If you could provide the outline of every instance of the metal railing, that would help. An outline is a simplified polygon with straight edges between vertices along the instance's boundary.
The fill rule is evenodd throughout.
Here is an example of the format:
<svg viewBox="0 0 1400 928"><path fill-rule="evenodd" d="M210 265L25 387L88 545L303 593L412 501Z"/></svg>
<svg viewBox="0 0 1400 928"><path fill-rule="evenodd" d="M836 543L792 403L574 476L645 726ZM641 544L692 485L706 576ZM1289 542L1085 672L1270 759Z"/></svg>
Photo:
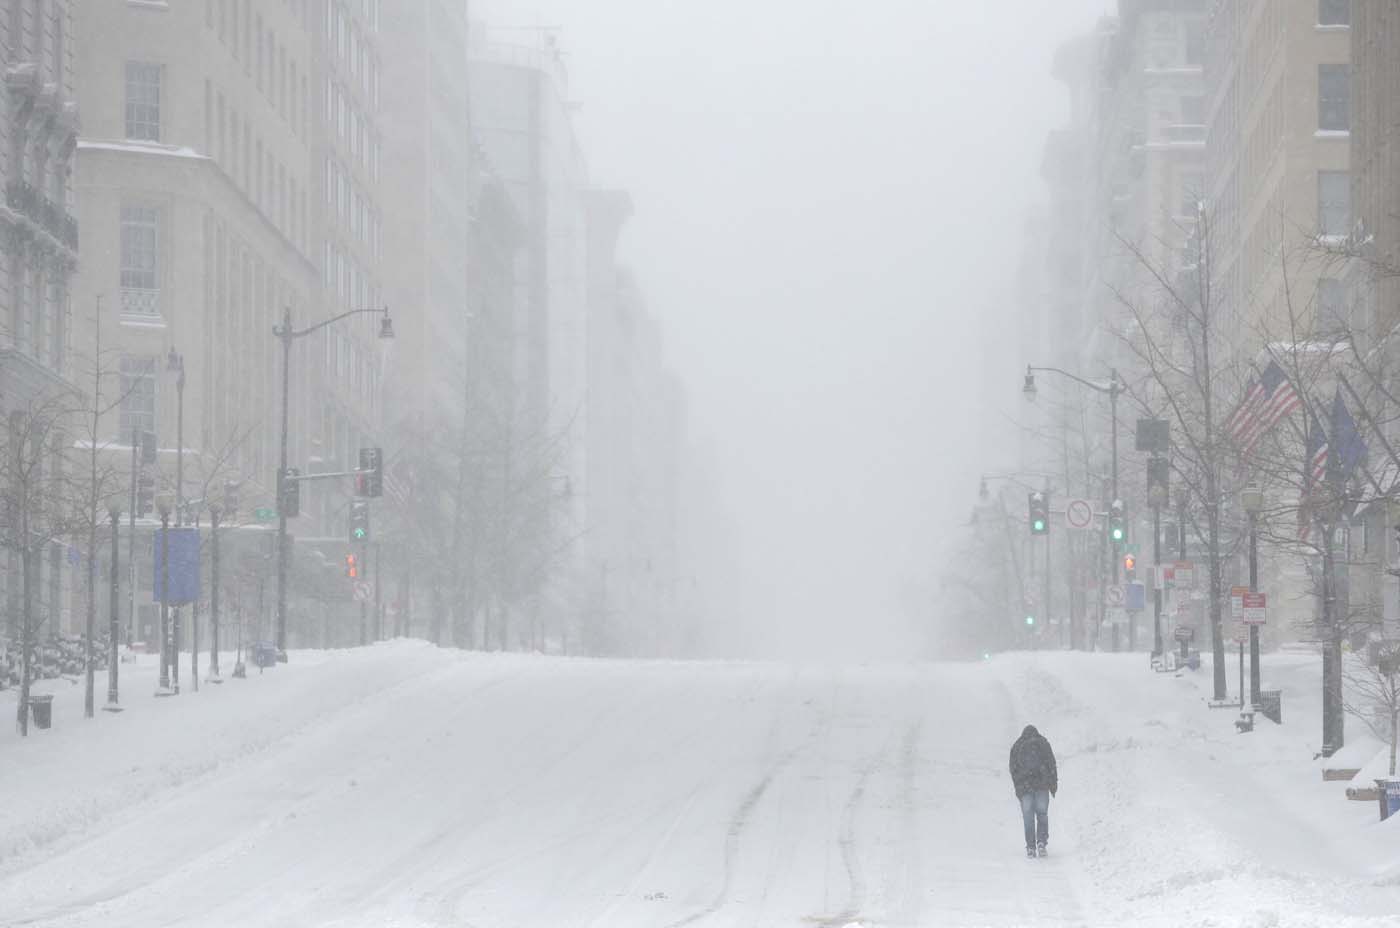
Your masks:
<svg viewBox="0 0 1400 928"><path fill-rule="evenodd" d="M123 287L121 291L121 310L124 315L155 317L160 315L160 290L128 287Z"/></svg>

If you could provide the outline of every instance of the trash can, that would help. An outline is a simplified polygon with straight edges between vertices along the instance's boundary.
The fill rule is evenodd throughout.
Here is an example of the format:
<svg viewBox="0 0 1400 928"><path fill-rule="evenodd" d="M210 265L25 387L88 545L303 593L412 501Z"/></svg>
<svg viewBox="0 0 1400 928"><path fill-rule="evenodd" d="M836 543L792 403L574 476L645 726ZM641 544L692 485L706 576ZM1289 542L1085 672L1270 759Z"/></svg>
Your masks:
<svg viewBox="0 0 1400 928"><path fill-rule="evenodd" d="M33 720L38 729L51 729L52 715L52 695L30 695L29 702Z"/></svg>
<svg viewBox="0 0 1400 928"><path fill-rule="evenodd" d="M1281 724L1281 690L1261 690L1259 711L1276 724Z"/></svg>
<svg viewBox="0 0 1400 928"><path fill-rule="evenodd" d="M1385 778L1377 778L1376 782L1379 792L1381 820L1385 820L1393 815L1400 814L1400 777L1387 777Z"/></svg>

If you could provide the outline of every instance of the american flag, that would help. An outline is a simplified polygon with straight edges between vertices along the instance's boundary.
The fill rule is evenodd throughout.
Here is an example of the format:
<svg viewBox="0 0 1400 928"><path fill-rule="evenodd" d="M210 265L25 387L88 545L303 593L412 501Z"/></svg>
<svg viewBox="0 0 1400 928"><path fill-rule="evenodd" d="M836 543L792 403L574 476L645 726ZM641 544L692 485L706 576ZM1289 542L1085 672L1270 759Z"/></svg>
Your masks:
<svg viewBox="0 0 1400 928"><path fill-rule="evenodd" d="M1253 380L1236 410L1226 421L1225 427L1242 456L1250 455L1260 439L1287 415L1299 408L1302 400L1283 370L1276 362L1271 361L1259 377Z"/></svg>
<svg viewBox="0 0 1400 928"><path fill-rule="evenodd" d="M1330 448L1327 433L1315 414L1310 411L1305 451L1303 479L1303 487L1300 494L1298 517L1298 539L1305 542L1309 539L1312 530L1311 507L1311 498L1316 488L1320 486L1326 478Z"/></svg>

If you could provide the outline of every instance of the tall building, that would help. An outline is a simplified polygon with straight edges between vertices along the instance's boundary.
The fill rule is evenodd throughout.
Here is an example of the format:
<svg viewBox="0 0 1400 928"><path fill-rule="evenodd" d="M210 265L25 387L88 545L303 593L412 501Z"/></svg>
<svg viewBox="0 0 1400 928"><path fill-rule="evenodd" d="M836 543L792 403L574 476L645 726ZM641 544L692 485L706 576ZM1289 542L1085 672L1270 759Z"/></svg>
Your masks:
<svg viewBox="0 0 1400 928"><path fill-rule="evenodd" d="M462 0L400 0L385 20L381 37L383 62L381 126L384 164L381 169L380 196L394 208L385 212L384 275L386 300L397 308L395 353L415 359L391 372L391 391L403 401L392 418L427 413L455 424L461 407L469 324L468 254L474 193L478 187L469 114L466 3Z"/></svg>
<svg viewBox="0 0 1400 928"><path fill-rule="evenodd" d="M679 461L685 430L685 405L680 385L664 363L661 330L631 275L617 263L617 241L632 210L631 198L622 191L592 190L587 197L589 220L588 277L588 431L586 437L589 483L587 510L589 570L598 577L585 628L585 647L595 653L674 654L692 639L682 620L682 596L694 585L689 574L682 574L678 557Z"/></svg>
<svg viewBox="0 0 1400 928"><path fill-rule="evenodd" d="M1213 286L1231 322L1232 345L1248 354L1265 339L1334 334L1346 325L1344 287L1338 269L1316 245L1344 239L1352 232L1350 162L1350 20L1348 0L1278 0L1268 3L1216 0L1207 23L1208 66L1207 143L1209 242L1214 261Z"/></svg>
<svg viewBox="0 0 1400 928"><path fill-rule="evenodd" d="M377 2L208 0L202 3L85 4L76 19L79 99L93 113L78 144L77 199L92 239L74 290L76 306L103 307L83 346L91 354L97 331L120 384L121 405L102 420L103 437L119 460L139 430L157 433L162 489L174 493L178 393L170 353L183 357L184 499L204 497L213 477L243 480L245 508L272 507L278 462L281 350L271 331L287 310L299 330L348 309L382 305L377 272L380 224L375 187L380 148L374 114L378 81ZM305 470L343 470L357 445L372 443L381 409L376 317L360 316L297 339L291 352L289 463ZM305 486L302 517L290 529L304 542L343 537L343 487ZM318 563L314 547L298 543L297 553ZM293 620L292 644L311 631Z"/></svg>
<svg viewBox="0 0 1400 928"><path fill-rule="evenodd" d="M586 399L588 358L586 164L575 131L563 55L552 31L511 33L509 42L473 27L470 49L470 93L475 132L486 157L501 179L521 227L514 334L512 438L534 462L516 461L538 478L519 491L532 497L536 523L520 533L541 540L532 556L538 566L524 570L512 583L530 628L549 628L554 637L577 641L585 602L603 580L586 569L588 475L586 445L588 406Z"/></svg>
<svg viewBox="0 0 1400 928"><path fill-rule="evenodd" d="M1350 39L1350 51L1353 69L1352 104L1353 123L1350 135L1351 190L1355 238L1361 258L1348 267L1351 327L1367 349L1384 338L1388 355L1393 357L1390 335L1400 321L1400 205L1400 138L1396 137L1395 127L1400 125L1400 8L1387 0L1352 0Z"/></svg>
<svg viewBox="0 0 1400 928"><path fill-rule="evenodd" d="M79 127L73 43L73 5L68 0L10 1L0 9L0 27L4 36L0 59L4 69L7 105L0 121L0 146L5 195L0 214L0 306L6 307L0 315L0 413L8 418L70 386L77 368L73 358L72 278L78 262L78 221L74 214L73 165ZM71 630L71 613L62 591L68 587L65 552L57 543L41 559L35 580L37 614L53 630ZM5 611L5 628L14 630L20 606L19 553L0 550L0 601Z"/></svg>

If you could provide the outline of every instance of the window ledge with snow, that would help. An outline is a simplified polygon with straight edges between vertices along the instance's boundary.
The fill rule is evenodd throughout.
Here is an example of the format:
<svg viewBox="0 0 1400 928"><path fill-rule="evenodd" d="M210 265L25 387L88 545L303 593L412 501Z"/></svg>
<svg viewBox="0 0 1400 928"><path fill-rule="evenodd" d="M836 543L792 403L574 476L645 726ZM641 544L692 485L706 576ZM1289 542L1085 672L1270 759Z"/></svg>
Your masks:
<svg viewBox="0 0 1400 928"><path fill-rule="evenodd" d="M1314 134L1315 138L1322 139L1350 139L1350 131L1347 129L1336 130L1322 129L1317 129Z"/></svg>

